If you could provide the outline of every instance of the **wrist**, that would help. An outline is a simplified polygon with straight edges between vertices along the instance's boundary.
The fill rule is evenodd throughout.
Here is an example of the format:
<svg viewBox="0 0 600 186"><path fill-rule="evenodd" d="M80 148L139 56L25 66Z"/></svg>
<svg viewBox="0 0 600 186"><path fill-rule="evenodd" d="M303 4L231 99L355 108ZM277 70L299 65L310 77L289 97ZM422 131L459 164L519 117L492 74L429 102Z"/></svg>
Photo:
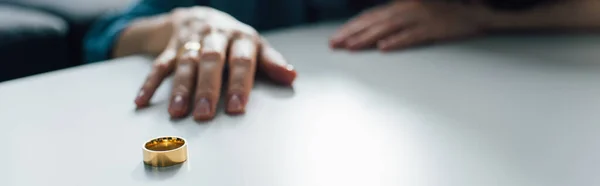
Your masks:
<svg viewBox="0 0 600 186"><path fill-rule="evenodd" d="M146 54L155 55L159 55L163 51L167 44L172 34L172 19L167 15L160 15L149 21L145 36L140 42L142 50Z"/></svg>
<svg viewBox="0 0 600 186"><path fill-rule="evenodd" d="M166 42L170 36L170 27L168 19L164 18L167 16L154 16L154 17L138 19L133 21L120 35L113 49L112 54L113 58L137 54L143 54L158 55L166 45Z"/></svg>

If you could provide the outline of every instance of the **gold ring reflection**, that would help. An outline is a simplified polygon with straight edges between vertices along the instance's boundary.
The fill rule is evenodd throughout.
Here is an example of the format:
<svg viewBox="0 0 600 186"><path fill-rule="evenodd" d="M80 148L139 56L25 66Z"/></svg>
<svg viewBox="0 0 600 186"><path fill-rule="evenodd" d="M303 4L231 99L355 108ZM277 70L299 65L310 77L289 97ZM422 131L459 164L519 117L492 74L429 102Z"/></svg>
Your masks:
<svg viewBox="0 0 600 186"><path fill-rule="evenodd" d="M197 56L202 46L200 42L196 41L187 41L180 49L180 55Z"/></svg>
<svg viewBox="0 0 600 186"><path fill-rule="evenodd" d="M158 167L165 167L174 165L182 163L187 160L187 145L186 141L182 138L178 137L160 137L151 140L145 143L143 149L143 153L144 163L151 166Z"/></svg>
<svg viewBox="0 0 600 186"><path fill-rule="evenodd" d="M201 45L200 42L196 41L189 41L185 43L183 47L186 51L198 51L201 49Z"/></svg>

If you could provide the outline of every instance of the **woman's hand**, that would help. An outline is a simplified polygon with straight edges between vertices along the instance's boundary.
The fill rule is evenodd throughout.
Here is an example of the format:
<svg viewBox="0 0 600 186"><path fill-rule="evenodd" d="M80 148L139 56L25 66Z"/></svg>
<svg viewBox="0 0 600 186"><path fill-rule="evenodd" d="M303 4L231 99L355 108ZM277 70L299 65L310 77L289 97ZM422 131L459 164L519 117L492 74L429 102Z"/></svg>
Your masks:
<svg viewBox="0 0 600 186"><path fill-rule="evenodd" d="M418 1L394 1L392 3L372 9L362 14L345 24L331 39L330 43L333 48L343 48L351 50L358 50L375 46L379 49L385 51L419 45L441 40L445 40L461 38L473 36L480 33L489 14L489 10L481 5L440 2Z"/></svg>
<svg viewBox="0 0 600 186"><path fill-rule="evenodd" d="M253 85L255 72L257 68L276 82L287 85L291 85L296 76L296 72L277 51L270 47L258 34L256 30L249 26L240 22L226 13L208 7L195 7L175 10L167 17L169 30L156 31L155 37L149 39L160 38L161 34L169 33L168 41L165 40L166 46L157 58L150 73L142 87L135 101L138 107L143 107L148 105L152 96L161 83L174 70L174 78L168 111L173 118L185 117L192 109L195 120L208 120L214 117L221 90L222 78L224 67L228 68L229 74L226 92L226 113L235 114L243 113Z"/></svg>

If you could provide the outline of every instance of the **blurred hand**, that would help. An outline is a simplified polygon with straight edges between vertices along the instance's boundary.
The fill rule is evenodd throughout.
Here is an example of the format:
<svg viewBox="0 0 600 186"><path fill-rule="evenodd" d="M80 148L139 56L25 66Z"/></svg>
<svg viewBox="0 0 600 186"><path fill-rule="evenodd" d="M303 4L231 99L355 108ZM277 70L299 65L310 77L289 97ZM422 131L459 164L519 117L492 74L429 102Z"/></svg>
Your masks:
<svg viewBox="0 0 600 186"><path fill-rule="evenodd" d="M214 117L221 90L223 69L227 65L229 72L226 97L226 113L235 114L243 113L251 90L253 86L255 71L260 70L276 82L287 85L291 85L296 76L296 72L277 51L270 47L258 34L256 30L249 26L240 22L226 13L208 7L192 7L194 8L177 9L168 16L168 29L156 30L155 36L147 39L152 40L159 40L166 37L165 42L167 46L159 47L164 49L156 59L152 69L135 100L138 107L148 106L152 96L161 83L170 73L174 72L173 87L171 93L168 111L173 118L185 117L192 109L195 120L208 120ZM161 43L157 41L153 43Z"/></svg>
<svg viewBox="0 0 600 186"><path fill-rule="evenodd" d="M467 5L456 3L421 1L409 1L397 1L378 7L372 9L358 16L341 27L330 40L331 47L336 48L343 48L351 50L358 50L376 46L379 49L385 51L419 45L441 40L445 40L461 38L473 36L479 34L482 30L482 26L487 13L487 9L479 5Z"/></svg>

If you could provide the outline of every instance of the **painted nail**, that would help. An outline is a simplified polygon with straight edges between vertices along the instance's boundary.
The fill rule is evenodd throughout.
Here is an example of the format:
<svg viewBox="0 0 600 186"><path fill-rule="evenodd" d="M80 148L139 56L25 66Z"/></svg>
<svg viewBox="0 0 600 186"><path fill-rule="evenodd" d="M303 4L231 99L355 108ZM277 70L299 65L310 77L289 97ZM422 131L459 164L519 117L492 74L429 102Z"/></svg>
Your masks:
<svg viewBox="0 0 600 186"><path fill-rule="evenodd" d="M184 104L183 97L181 95L177 95L173 100L172 105L171 104L172 109L176 112L184 112L185 102Z"/></svg>
<svg viewBox="0 0 600 186"><path fill-rule="evenodd" d="M144 103L146 102L142 99L145 94L144 90L140 90L140 91L136 97L134 101L137 106L140 107L144 106L148 103Z"/></svg>
<svg viewBox="0 0 600 186"><path fill-rule="evenodd" d="M202 98L198 101L197 106L195 113L196 116L206 117L210 116L211 110L210 101L206 98Z"/></svg>
<svg viewBox="0 0 600 186"><path fill-rule="evenodd" d="M285 65L286 70L291 71L295 70L294 69L294 66L289 64Z"/></svg>
<svg viewBox="0 0 600 186"><path fill-rule="evenodd" d="M140 90L137 96L137 98L140 98L145 95L145 94L144 90Z"/></svg>
<svg viewBox="0 0 600 186"><path fill-rule="evenodd" d="M241 97L236 94L235 94L231 96L228 102L228 104L227 111L229 112L238 113L243 112Z"/></svg>

